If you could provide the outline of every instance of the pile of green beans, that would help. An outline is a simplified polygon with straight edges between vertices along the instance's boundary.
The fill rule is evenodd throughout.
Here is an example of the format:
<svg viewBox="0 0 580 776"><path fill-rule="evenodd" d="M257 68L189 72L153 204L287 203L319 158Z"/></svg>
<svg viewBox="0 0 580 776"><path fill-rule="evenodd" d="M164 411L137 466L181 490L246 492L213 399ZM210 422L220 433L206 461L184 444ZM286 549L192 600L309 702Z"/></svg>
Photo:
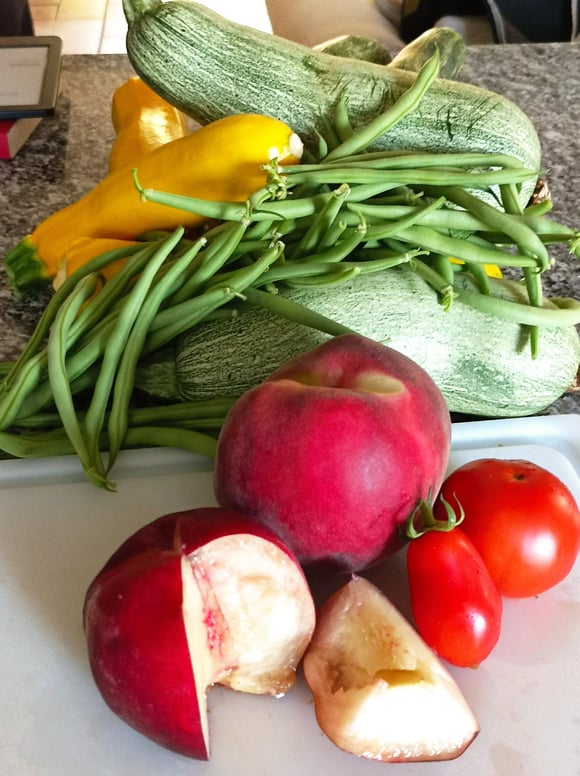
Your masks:
<svg viewBox="0 0 580 776"><path fill-rule="evenodd" d="M524 168L519 160L502 154L466 153L366 152L371 143L417 106L439 70L436 56L426 63L416 80L399 101L363 129L351 130L347 107L341 103L319 144L319 158L281 167L276 159L267 165L268 181L246 202L214 202L144 188L134 170L136 197L205 216L212 225L200 234L188 235L182 230L143 234L139 245L104 253L76 271L53 295L24 351L13 364L5 365L0 386L0 451L15 458L76 453L90 483L114 490L111 471L121 449L139 446L177 446L213 458L221 425L236 396L213 401L150 406L140 396L134 379L139 363L164 358L180 336L201 322L236 315L241 306L249 304L268 308L279 315L336 336L351 330L284 297L284 288L342 283L363 273L384 271L406 263L434 289L445 309L458 301L528 328L532 358L537 352L541 326L572 326L580 323L580 302L560 298L545 307L541 276L554 264L547 247L564 244L573 255L580 256L580 232L548 218L550 202L521 206L520 185L536 179L539 171ZM530 303L510 302L495 296L486 265L519 273ZM476 281L478 292L464 290L454 283L458 273L468 272ZM123 269L107 282L102 279L102 267L123 257Z"/></svg>

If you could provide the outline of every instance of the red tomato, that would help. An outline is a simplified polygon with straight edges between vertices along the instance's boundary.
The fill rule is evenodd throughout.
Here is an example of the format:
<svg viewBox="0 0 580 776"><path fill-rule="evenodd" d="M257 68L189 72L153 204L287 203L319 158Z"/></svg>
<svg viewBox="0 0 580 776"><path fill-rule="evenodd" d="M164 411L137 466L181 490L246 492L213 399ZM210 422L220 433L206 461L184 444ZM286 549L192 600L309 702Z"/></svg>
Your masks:
<svg viewBox="0 0 580 776"><path fill-rule="evenodd" d="M580 512L573 496L568 489L554 474L531 462L520 460L480 459L471 462L454 471L443 484L440 495L456 510L458 500L466 514L460 527L470 538L481 555L501 594L508 597L524 597L537 595L554 586L567 576L574 564L580 550ZM444 507L438 498L434 508L437 519L445 519Z"/></svg>
<svg viewBox="0 0 580 776"><path fill-rule="evenodd" d="M479 554L467 536L458 527L446 532L431 530L410 542L407 553L407 567L412 611L418 632L431 648L451 664L463 667L475 667L489 655L499 638L502 612L502 599Z"/></svg>

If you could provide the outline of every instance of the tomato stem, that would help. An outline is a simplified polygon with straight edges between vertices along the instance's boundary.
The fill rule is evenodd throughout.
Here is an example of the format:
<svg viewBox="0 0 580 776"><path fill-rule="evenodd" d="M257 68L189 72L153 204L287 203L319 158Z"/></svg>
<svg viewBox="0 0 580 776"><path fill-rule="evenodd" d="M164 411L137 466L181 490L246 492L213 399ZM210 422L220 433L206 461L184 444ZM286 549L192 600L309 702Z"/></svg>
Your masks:
<svg viewBox="0 0 580 776"><path fill-rule="evenodd" d="M446 520L437 520L434 515L431 503L423 499L419 499L415 508L407 520L405 526L405 534L407 538L411 540L419 538L423 535L431 531L438 531L447 532L452 530L463 521L465 514L462 506L456 497L455 498L459 510L459 514L456 513L451 505L440 494L439 498L445 509L446 515Z"/></svg>

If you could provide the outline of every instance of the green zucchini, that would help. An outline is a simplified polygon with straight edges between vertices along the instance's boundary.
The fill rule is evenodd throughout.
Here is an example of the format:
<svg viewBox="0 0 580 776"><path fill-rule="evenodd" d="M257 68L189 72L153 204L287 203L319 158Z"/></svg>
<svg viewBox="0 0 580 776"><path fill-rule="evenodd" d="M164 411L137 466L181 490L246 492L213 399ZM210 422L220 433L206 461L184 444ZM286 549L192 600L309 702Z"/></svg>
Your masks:
<svg viewBox="0 0 580 776"><path fill-rule="evenodd" d="M406 45L391 61L390 66L417 73L425 63L437 50L440 56L440 77L446 79L453 79L459 74L465 62L466 50L466 44L461 35L454 30L443 27L436 27L428 30Z"/></svg>
<svg viewBox="0 0 580 776"><path fill-rule="evenodd" d="M361 275L349 282L337 285L285 290L285 296L354 330L403 352L426 369L440 388L452 412L491 417L509 417L539 413L563 394L572 384L580 362L580 340L574 327L542 327L539 355L532 360L525 327L483 313L455 300L447 313L440 304L436 294L411 268L401 267L382 272ZM259 382L284 362L327 339L329 335L282 318L267 310L245 305L238 316L225 320L201 324L182 337L175 352L161 365L139 366L137 383L141 389L166 399L199 399L220 396L237 396ZM527 303L525 288L517 282L490 278L493 295ZM457 273L456 288L474 289L473 281L466 273Z"/></svg>
<svg viewBox="0 0 580 776"><path fill-rule="evenodd" d="M363 36L345 35L314 46L314 50L327 54L356 59L418 73L423 65L438 50L440 59L439 78L452 79L458 75L465 62L466 46L463 37L453 29L442 27L436 27L428 30L407 45L393 58L385 45L380 41Z"/></svg>
<svg viewBox="0 0 580 776"><path fill-rule="evenodd" d="M367 124L406 91L417 76L408 70L322 53L297 43L227 20L203 5L185 0L122 0L128 24L126 43L128 56L137 74L165 99L203 125L234 113L256 112L273 116L283 121L299 134L306 146L317 149L317 133L324 133L325 121L331 120L340 101L346 102L354 129ZM469 84L438 78L430 87L419 107L375 141L371 148L409 149L429 151L489 152L513 155L534 171L539 169L541 157L538 135L532 123L521 109L500 95ZM522 188L522 201L530 196L534 187L533 182Z"/></svg>
<svg viewBox="0 0 580 776"><path fill-rule="evenodd" d="M382 65L388 65L392 59L390 52L384 44L374 39L363 36L344 35L334 39L324 42L313 47L313 51L319 51L330 55L356 59Z"/></svg>

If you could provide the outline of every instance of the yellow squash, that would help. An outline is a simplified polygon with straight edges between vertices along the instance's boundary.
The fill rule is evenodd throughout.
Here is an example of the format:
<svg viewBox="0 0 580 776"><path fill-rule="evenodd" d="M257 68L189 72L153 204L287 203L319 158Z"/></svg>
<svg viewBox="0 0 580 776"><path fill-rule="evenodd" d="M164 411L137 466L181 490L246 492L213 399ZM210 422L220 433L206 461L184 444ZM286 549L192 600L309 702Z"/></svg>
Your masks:
<svg viewBox="0 0 580 776"><path fill-rule="evenodd" d="M134 164L150 151L160 146L189 134L191 130L188 119L183 113L163 99L137 76L133 76L116 89L113 96L111 110L111 118L116 135L110 151L109 162L109 173L130 164Z"/></svg>
<svg viewBox="0 0 580 776"><path fill-rule="evenodd" d="M288 126L276 119L257 114L240 114L225 117L183 137L165 144L147 153L136 165L140 182L142 186L213 201L244 201L266 182L267 174L262 167L273 158L290 163L298 163L302 150L302 142ZM5 266L12 288L18 292L31 292L55 277L69 248L83 238L106 238L110 240L132 241L144 231L194 227L207 222L205 217L142 200L135 186L132 173L133 165L129 164L111 173L79 200L49 216L6 255Z"/></svg>
<svg viewBox="0 0 580 776"><path fill-rule="evenodd" d="M496 265L490 264L484 264L483 266L486 273L489 277L502 278L503 274L501 268ZM457 259L451 256L450 259L451 263L459 265L465 263L461 260Z"/></svg>

